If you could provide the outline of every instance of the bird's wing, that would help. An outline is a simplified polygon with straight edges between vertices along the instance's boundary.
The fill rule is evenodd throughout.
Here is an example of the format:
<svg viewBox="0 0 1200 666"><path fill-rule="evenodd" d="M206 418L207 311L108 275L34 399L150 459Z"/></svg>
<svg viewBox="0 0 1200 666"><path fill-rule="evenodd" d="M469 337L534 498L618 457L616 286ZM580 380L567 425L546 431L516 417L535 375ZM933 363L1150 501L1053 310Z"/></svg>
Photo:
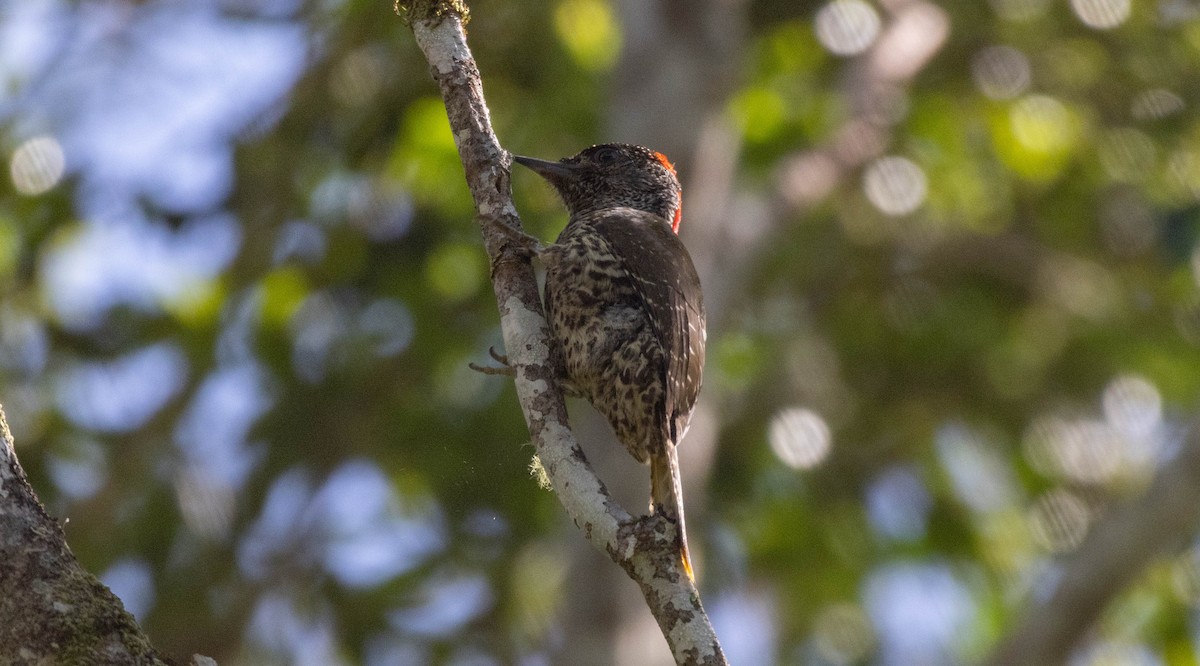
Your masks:
<svg viewBox="0 0 1200 666"><path fill-rule="evenodd" d="M705 352L705 316L699 280L691 258L682 242L672 231L669 221L652 213L623 207L595 217L591 222L621 259L648 311L654 328L664 347L665 412L669 416L667 437L676 444L683 437L701 386Z"/></svg>

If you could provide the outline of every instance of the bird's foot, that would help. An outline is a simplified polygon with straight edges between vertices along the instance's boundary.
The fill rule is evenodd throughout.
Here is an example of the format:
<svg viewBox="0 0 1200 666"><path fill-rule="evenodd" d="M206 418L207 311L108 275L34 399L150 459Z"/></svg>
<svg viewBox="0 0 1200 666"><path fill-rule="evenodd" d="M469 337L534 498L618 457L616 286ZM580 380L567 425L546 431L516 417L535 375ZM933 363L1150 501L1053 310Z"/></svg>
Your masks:
<svg viewBox="0 0 1200 666"><path fill-rule="evenodd" d="M539 239L526 233L521 229L511 226L499 216L485 216L484 225L497 231L503 239L500 249L492 259L490 272L494 275L500 263L513 259L528 260L541 254L545 247Z"/></svg>
<svg viewBox="0 0 1200 666"><path fill-rule="evenodd" d="M677 522L676 518L672 514L672 510L662 503L656 502L652 499L649 504L649 511L651 515L660 517L670 523L674 524Z"/></svg>
<svg viewBox="0 0 1200 666"><path fill-rule="evenodd" d="M489 354L501 367L480 366L472 362L468 363L468 367L476 371L486 375L515 377L517 371L511 365L506 355L498 353L493 347L489 347Z"/></svg>

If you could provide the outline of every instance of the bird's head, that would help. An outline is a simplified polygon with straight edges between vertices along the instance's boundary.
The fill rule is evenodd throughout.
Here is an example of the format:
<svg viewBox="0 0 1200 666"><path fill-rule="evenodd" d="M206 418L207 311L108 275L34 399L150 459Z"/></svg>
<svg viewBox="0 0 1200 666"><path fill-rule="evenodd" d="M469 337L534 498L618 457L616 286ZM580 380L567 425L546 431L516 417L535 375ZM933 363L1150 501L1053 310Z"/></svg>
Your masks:
<svg viewBox="0 0 1200 666"><path fill-rule="evenodd" d="M514 155L515 161L531 169L549 181L558 191L571 215L618 207L628 207L660 215L670 222L673 230L677 232L681 216L681 188L673 166L664 155L641 146L626 144L603 144L590 147L573 156L555 162Z"/></svg>

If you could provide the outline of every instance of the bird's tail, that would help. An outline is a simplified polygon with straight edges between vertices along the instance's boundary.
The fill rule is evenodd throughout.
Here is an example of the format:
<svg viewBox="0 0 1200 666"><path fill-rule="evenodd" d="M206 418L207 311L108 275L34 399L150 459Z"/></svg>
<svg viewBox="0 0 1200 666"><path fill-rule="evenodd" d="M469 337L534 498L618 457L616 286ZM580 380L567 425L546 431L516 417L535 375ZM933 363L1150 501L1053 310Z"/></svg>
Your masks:
<svg viewBox="0 0 1200 666"><path fill-rule="evenodd" d="M651 476L651 502L653 511L664 513L666 517L676 523L678 530L681 564L690 581L696 582L691 564L686 535L681 481L676 446L668 440L660 453L650 456Z"/></svg>

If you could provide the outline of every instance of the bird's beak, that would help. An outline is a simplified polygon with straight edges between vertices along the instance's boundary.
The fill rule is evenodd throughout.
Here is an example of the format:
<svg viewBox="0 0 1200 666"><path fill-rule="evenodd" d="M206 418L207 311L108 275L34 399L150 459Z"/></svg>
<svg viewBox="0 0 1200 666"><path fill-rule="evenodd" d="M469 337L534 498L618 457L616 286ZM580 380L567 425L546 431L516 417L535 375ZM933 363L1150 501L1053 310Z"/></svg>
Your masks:
<svg viewBox="0 0 1200 666"><path fill-rule="evenodd" d="M549 161L517 155L513 155L513 160L537 173L550 182L555 184L573 179L576 174L570 166L556 161Z"/></svg>

